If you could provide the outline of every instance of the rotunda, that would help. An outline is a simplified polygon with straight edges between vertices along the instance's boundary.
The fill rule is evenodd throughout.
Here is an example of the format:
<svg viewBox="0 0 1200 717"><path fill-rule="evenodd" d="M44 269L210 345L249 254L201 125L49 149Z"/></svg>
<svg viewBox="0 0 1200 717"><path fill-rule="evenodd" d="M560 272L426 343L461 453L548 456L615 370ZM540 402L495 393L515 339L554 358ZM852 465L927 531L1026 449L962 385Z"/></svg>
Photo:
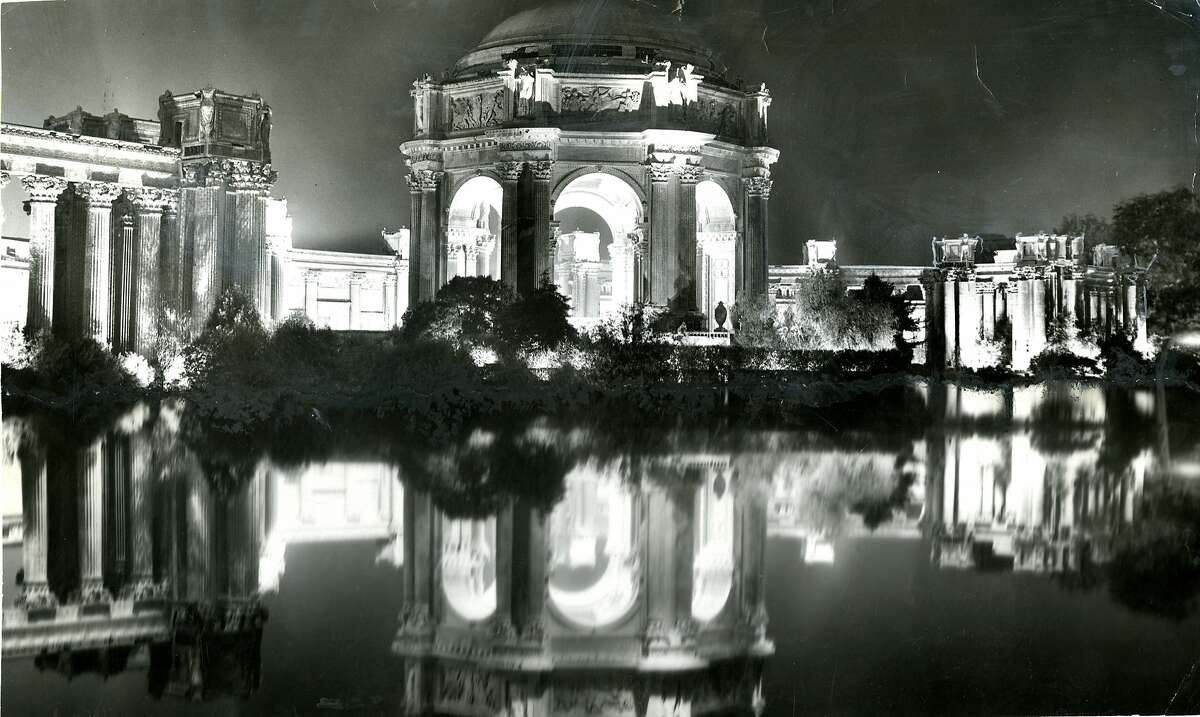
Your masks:
<svg viewBox="0 0 1200 717"><path fill-rule="evenodd" d="M630 0L599 2L555 2L510 16L447 71L413 82L414 138L401 146L410 166L411 217L410 302L429 300L446 281L458 275L490 275L526 292L549 279L571 300L573 320L586 324L635 301L701 313L711 330L718 305L730 306L741 292L766 292L767 205L771 187L770 170L779 153L767 145L767 112L771 99L765 85L744 88L731 79L698 33L677 17Z"/></svg>

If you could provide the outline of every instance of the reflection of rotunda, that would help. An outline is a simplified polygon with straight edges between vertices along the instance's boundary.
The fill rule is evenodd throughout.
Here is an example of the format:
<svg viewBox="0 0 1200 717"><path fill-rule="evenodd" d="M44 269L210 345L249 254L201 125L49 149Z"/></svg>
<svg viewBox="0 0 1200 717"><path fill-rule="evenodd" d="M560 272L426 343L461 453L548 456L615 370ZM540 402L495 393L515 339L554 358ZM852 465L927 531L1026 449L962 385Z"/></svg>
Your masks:
<svg viewBox="0 0 1200 717"><path fill-rule="evenodd" d="M517 14L502 23L446 73L414 81L414 139L402 145L411 167L411 301L428 300L447 279L462 275L489 275L527 292L543 278L554 281L571 300L574 317L585 322L637 301L700 310L710 321L717 303L731 304L740 291L762 293L766 288L767 204L770 191L770 167L779 153L766 145L766 118L770 97L764 86L746 90L735 83L688 25L638 4L614 1L603 5L558 2Z"/></svg>
<svg viewBox="0 0 1200 717"><path fill-rule="evenodd" d="M763 578L766 523L765 487L735 475L727 456L648 458L638 473L609 464L586 461L565 475L563 498L548 515L519 500L504 506L492 519L473 521L444 516L423 491L405 490L403 579L405 604L393 650L404 659L405 695L409 713L498 714L674 714L677 707L693 713L749 713L760 701L757 692L763 659L774 652L767 637Z"/></svg>

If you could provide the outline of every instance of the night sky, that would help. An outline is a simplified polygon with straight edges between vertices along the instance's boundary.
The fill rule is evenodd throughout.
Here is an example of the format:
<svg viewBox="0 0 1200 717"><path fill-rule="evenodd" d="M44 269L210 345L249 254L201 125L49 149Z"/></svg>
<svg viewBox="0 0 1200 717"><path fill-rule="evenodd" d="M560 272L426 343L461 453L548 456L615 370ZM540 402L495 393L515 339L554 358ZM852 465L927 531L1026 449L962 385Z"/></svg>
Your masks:
<svg viewBox="0 0 1200 717"><path fill-rule="evenodd" d="M799 262L805 239L837 237L843 263L927 263L930 236L965 232L1025 233L1052 228L1066 212L1108 213L1116 200L1191 182L1198 156L1195 119L1200 88L1200 24L1182 14L1200 7L1177 0L1164 11L1148 0L738 0L686 0L684 15L700 26L735 74L772 89L771 143L782 151L771 201L771 263ZM412 129L410 82L422 73L444 70L506 16L537 3L508 0L206 0L202 2L131 0L72 0L3 5L3 121L34 125L80 105L98 115L115 107L134 116L153 117L162 90L187 91L211 84L231 92L260 92L274 109L273 155L280 178L275 194L288 197L298 246L380 251L379 228L402 226L408 217L404 161L397 148ZM14 210L17 191L6 189L7 235L27 236L27 220ZM598 4L631 0L583 0Z"/></svg>

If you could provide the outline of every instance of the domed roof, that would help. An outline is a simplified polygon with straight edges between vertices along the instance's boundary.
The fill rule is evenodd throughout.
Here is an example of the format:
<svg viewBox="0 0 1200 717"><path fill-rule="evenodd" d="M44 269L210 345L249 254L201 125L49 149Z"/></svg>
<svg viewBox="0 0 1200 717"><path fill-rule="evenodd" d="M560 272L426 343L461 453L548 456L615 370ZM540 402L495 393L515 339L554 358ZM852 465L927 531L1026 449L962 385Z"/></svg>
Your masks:
<svg viewBox="0 0 1200 717"><path fill-rule="evenodd" d="M647 54L655 55L654 59L693 63L704 75L720 75L714 52L706 46L698 32L686 21L663 8L673 6L672 0L657 0L662 7L657 7L644 0L554 0L520 12L499 23L455 68L459 71L490 62L501 54L536 46L538 56L555 55L577 62L590 55L582 48L592 48L593 57L605 56L598 49L606 46L626 48L623 53L610 55L610 64L622 55L631 59L640 59Z"/></svg>

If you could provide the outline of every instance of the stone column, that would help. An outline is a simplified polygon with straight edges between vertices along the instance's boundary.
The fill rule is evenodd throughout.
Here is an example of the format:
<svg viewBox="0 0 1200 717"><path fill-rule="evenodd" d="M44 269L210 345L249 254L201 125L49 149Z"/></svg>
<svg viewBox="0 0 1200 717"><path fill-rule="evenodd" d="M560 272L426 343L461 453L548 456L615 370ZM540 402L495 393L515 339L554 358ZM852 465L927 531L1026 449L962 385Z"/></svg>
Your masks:
<svg viewBox="0 0 1200 717"><path fill-rule="evenodd" d="M82 315L82 333L103 345L107 344L110 336L112 291L111 280L111 207L121 190L117 185L101 182L84 182L76 185L76 191L83 199L87 208L86 235L84 245Z"/></svg>
<svg viewBox="0 0 1200 717"><path fill-rule="evenodd" d="M551 247L552 237L551 229L552 213L550 183L552 178L554 161L544 160L532 163L534 211L534 262L532 276L533 283L532 288L537 288L544 281L552 281Z"/></svg>
<svg viewBox="0 0 1200 717"><path fill-rule="evenodd" d="M769 218L768 211L768 202L773 182L769 177L751 177L744 180L746 187L746 214L744 250L745 262L745 291L753 295L765 294L767 287L767 255Z"/></svg>
<svg viewBox="0 0 1200 717"><path fill-rule="evenodd" d="M349 323L350 330L362 330L362 320L361 316L362 310L362 285L365 280L366 276L364 272L351 272L349 280L350 314Z"/></svg>
<svg viewBox="0 0 1200 717"><path fill-rule="evenodd" d="M125 352L132 348L133 342L134 276L137 248L136 244L133 218L127 213L122 213L116 224L117 244L113 252L114 262L112 281L112 291L113 295L111 341L113 351Z"/></svg>
<svg viewBox="0 0 1200 717"><path fill-rule="evenodd" d="M696 185L702 178L703 168L692 165L682 167L679 176L679 183L676 261L675 296L683 309L693 311L700 305L700 288L697 276L697 234L696 211Z"/></svg>
<svg viewBox="0 0 1200 717"><path fill-rule="evenodd" d="M444 172L429 170L414 171L417 176L421 193L421 215L419 239L420 247L420 255L415 268L419 276L420 284L420 300L432 300L443 283L444 276L445 236L441 228L440 215L440 189Z"/></svg>
<svg viewBox="0 0 1200 717"><path fill-rule="evenodd" d="M383 278L385 329L391 329L397 325L396 302L397 277L395 273L388 272Z"/></svg>
<svg viewBox="0 0 1200 717"><path fill-rule="evenodd" d="M653 162L648 165L651 190L650 275L650 303L657 305L667 305L673 297L677 273L676 260L678 254L674 220L677 210L677 203L673 195L672 176L674 172L673 164Z"/></svg>
<svg viewBox="0 0 1200 717"><path fill-rule="evenodd" d="M1032 299L1032 280L1025 278L1020 278L1015 281L1015 305L1010 313L1012 321L1012 370L1024 371L1029 369L1032 357L1030 350L1030 342Z"/></svg>
<svg viewBox="0 0 1200 717"><path fill-rule="evenodd" d="M958 367L960 360L960 350L958 324L958 306L960 294L958 287L959 283L956 278L946 275L940 283L942 299L942 309L944 344L944 366L948 368Z"/></svg>
<svg viewBox="0 0 1200 717"><path fill-rule="evenodd" d="M523 162L499 162L494 166L501 177L502 195L500 253L501 261L500 280L508 284L515 289L518 283L518 233L519 229L518 210L518 182L523 169Z"/></svg>
<svg viewBox="0 0 1200 717"><path fill-rule="evenodd" d="M104 438L97 438L79 455L79 521L78 526L80 553L79 560L81 595L84 603L108 602L110 597L103 584L103 518L104 496Z"/></svg>
<svg viewBox="0 0 1200 717"><path fill-rule="evenodd" d="M18 452L22 479L22 509L24 525L23 550L24 585L19 601L30 609L56 606L57 600L49 588L47 567L48 555L47 470L47 456L45 448L34 441L22 443Z"/></svg>
<svg viewBox="0 0 1200 717"><path fill-rule="evenodd" d="M1127 335L1136 336L1137 332L1137 322L1138 316L1137 301L1138 297L1137 284L1135 279L1132 278L1124 285L1123 308L1124 319L1122 329Z"/></svg>
<svg viewBox="0 0 1200 717"><path fill-rule="evenodd" d="M983 303L982 330L983 338L992 341L995 337L995 326L997 318L996 311L996 284L987 282L980 282L978 285Z"/></svg>
<svg viewBox="0 0 1200 717"><path fill-rule="evenodd" d="M192 195L193 226L192 249L191 319L196 330L201 330L215 307L222 289L223 277L225 216L226 212L224 187L217 185L188 190ZM222 179L214 172L210 172L207 179L217 184Z"/></svg>
<svg viewBox="0 0 1200 717"><path fill-rule="evenodd" d="M1045 348L1047 344L1047 315L1046 282L1043 277L1036 277L1032 282L1032 299L1030 329L1030 359L1038 356Z"/></svg>
<svg viewBox="0 0 1200 717"><path fill-rule="evenodd" d="M277 322L286 318L285 293L288 281L288 267L286 239L281 237L268 237L268 244L267 248L270 256L270 277L269 281L270 295L270 317Z"/></svg>
<svg viewBox="0 0 1200 717"><path fill-rule="evenodd" d="M410 270L407 290L409 299L409 306L433 298L424 295L420 278L421 254L422 250L421 241L422 233L421 220L423 216L421 183L416 172L406 177L410 195L410 218L409 251Z"/></svg>
<svg viewBox="0 0 1200 717"><path fill-rule="evenodd" d="M318 307L319 271L310 269L305 271L304 278L304 309L306 317L315 323L318 323Z"/></svg>
<svg viewBox="0 0 1200 717"><path fill-rule="evenodd" d="M30 240L29 245L30 259L28 281L28 299L25 327L31 332L50 330L53 322L54 308L55 252L55 211L58 198L69 184L65 179L38 175L25 175L21 181L30 198Z"/></svg>
<svg viewBox="0 0 1200 717"><path fill-rule="evenodd" d="M959 365L976 369L978 363L978 349L980 332L981 299L977 290L977 283L972 276L969 280L958 282L958 335Z"/></svg>
<svg viewBox="0 0 1200 717"><path fill-rule="evenodd" d="M631 281L633 272L633 257L628 237L614 237L613 243L609 245L609 250L612 274L612 301L614 310L619 311L622 306L633 302Z"/></svg>
<svg viewBox="0 0 1200 717"><path fill-rule="evenodd" d="M493 256L495 245L495 239L489 236L488 238L477 241L477 260L475 270L477 276L490 276L495 278L495 273L493 270Z"/></svg>
<svg viewBox="0 0 1200 717"><path fill-rule="evenodd" d="M161 190L163 198L160 233L160 258L159 278L160 304L167 309L178 314L182 312L180 264L182 260L182 243L180 239L179 204L179 192L175 190Z"/></svg>
<svg viewBox="0 0 1200 717"><path fill-rule="evenodd" d="M160 245L162 218L166 197L162 189L143 188L130 193L137 217L137 247L135 253L135 307L133 315L134 341L135 351L144 356L150 356L154 350L154 345L158 334L157 327L159 308L163 303L160 282Z"/></svg>

